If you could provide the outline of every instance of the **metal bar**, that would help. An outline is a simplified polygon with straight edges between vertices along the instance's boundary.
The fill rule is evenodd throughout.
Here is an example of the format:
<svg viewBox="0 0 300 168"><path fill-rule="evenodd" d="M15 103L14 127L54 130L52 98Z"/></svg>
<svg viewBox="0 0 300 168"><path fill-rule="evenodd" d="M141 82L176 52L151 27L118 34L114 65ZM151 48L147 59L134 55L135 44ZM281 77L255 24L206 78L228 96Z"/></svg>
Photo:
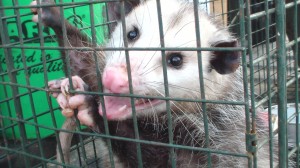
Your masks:
<svg viewBox="0 0 300 168"><path fill-rule="evenodd" d="M133 92L132 82L131 69L130 59L129 55L128 46L127 33L126 29L125 12L125 2L123 1L121 1L121 17L122 29L123 37L125 52L126 63L127 67L127 71L129 87L129 93L132 94ZM134 128L135 139L140 139L139 135L139 131L138 129L136 113L135 105L135 101L133 97L131 98L132 116ZM143 167L143 165L141 147L140 143L136 143L137 153L138 167L141 168Z"/></svg>
<svg viewBox="0 0 300 168"><path fill-rule="evenodd" d="M201 46L200 25L199 17L199 13L198 0L194 0L194 10L195 28L195 32L196 38L197 48L200 48ZM199 90L200 90L201 95L201 99L205 100L205 87L203 74L202 59L202 55L200 51L198 51L197 54L199 80L200 86ZM204 101L202 104L201 102L201 107L204 121L205 135L205 147L208 148L210 147L210 143L208 125L208 120L206 108L206 104ZM210 167L211 167L212 161L211 154L209 151L207 154L207 166Z"/></svg>
<svg viewBox="0 0 300 168"><path fill-rule="evenodd" d="M36 126L46 129L56 131L61 131L69 133L75 133L88 136L92 136L104 138L108 138L118 140L127 141L137 143L141 143L146 144L159 146L166 147L172 147L178 149L185 149L195 151L209 152L219 154L232 156L241 157L247 157L247 155L246 154L236 153L225 151L214 150L206 148L202 148L189 146L180 145L164 143L154 141L140 140L129 138L114 136L108 136L104 134L91 133L87 132L79 132L67 130L51 127L46 126L37 124L33 122L26 122L23 120L19 120L15 118L9 117L4 116L3 118L6 119L15 120L13 121L23 122L29 125Z"/></svg>
<svg viewBox="0 0 300 168"><path fill-rule="evenodd" d="M70 91L70 93L75 94L87 94L91 95L110 96L115 96L124 97L143 98L153 99L170 100L180 101L193 102L203 102L217 104L226 104L239 105L243 105L247 104L245 102L233 101L207 100L206 98L205 100L201 99L196 99L178 98L165 97L155 96L146 96L131 94L121 94L103 93L94 92L82 91ZM8 82L0 82L0 84L8 85L12 85L20 87L29 88L34 88L34 89L43 91L50 92L50 90L41 88L31 87L24 85L19 84L15 84ZM60 92L58 91L52 91L51 89L51 92ZM17 97L19 97L25 94L22 94ZM2 102L4 101L0 101L0 103ZM9 100L8 98L7 100Z"/></svg>
<svg viewBox="0 0 300 168"><path fill-rule="evenodd" d="M48 88L48 72L46 66L47 68L46 61L46 57L45 50L41 48L41 52L43 65L44 83L45 83L47 90ZM49 95L47 97L46 95L47 103L48 103L51 117L51 120L54 127L57 128L56 120L53 111L52 102ZM39 21L38 26L38 35L40 38L40 46L44 46L44 43L45 45L43 34L41 21L40 23ZM62 150L58 132L56 130L55 132L56 140L58 145L58 149L60 153L62 153ZM42 20L41 14L39 12L38 15L38 20ZM65 164L63 156L61 154L62 161ZM40 5L40 3L41 2L37 1L37 5Z"/></svg>
<svg viewBox="0 0 300 168"><path fill-rule="evenodd" d="M271 8L273 9L268 9L267 11L263 11L255 13L250 15L250 19L253 20L263 16L267 16L265 15L275 13L275 8ZM285 4L284 7L286 9L293 7L295 4L300 4L300 1L296 1L298 2L293 2Z"/></svg>
<svg viewBox="0 0 300 168"><path fill-rule="evenodd" d="M90 16L91 18L91 24L92 42L93 48L96 48L97 46L97 42L96 35L94 17L92 16L96 16L94 14L94 9L92 5L90 4L89 6L91 14ZM94 49L93 54L93 56L95 61L96 67L97 80L98 86L98 90L99 92L103 92L103 88L101 78L102 80L101 72L100 74L100 69L98 65L98 56L96 51ZM113 155L114 155L112 150L111 139L106 139L107 146L108 146L110 162L112 168L116 167L115 166ZM105 133L106 135L110 135L109 132L108 122L106 117L106 113L104 103L105 105L103 96L101 96L100 99L102 106L102 108L104 108L105 114L104 125ZM106 13L108 17L107 11L108 12L106 8ZM109 25L107 28L109 29Z"/></svg>
<svg viewBox="0 0 300 168"><path fill-rule="evenodd" d="M79 142L76 143L78 159L80 167L85 167L86 164L87 166L87 157L84 142L82 135L78 134L73 135L76 136L77 136L77 142L79 138ZM69 56L69 51L65 51L64 49L65 53L65 60L67 67L66 66L67 71L65 75L67 75L68 76L71 90L75 89L73 87L72 74L73 76L73 74L71 70L71 60ZM63 34L65 29L65 35L64 37L63 35L64 42L64 46L67 46L65 45L69 43L65 41L69 41L68 37L68 33L64 26L66 26L65 20L63 19L61 21L63 30ZM75 123L78 131L82 131L81 127L80 122L77 117L78 111L78 109L77 108L74 112L75 116ZM76 12L74 7L72 8L73 12L73 16L74 14L76 16ZM65 9L66 8L60 8L60 12L63 13ZM62 1L60 1L60 3L65 3ZM72 0L72 3L74 3L74 0ZM92 14L92 11L89 12L91 12L90 15ZM93 21L91 18L91 22ZM61 17L63 18L65 17ZM76 17L74 18L76 19ZM63 155L62 153L61 155ZM84 165L83 163L84 161Z"/></svg>
<svg viewBox="0 0 300 168"><path fill-rule="evenodd" d="M65 164L59 163L55 161L50 160L45 158L30 154L31 153L22 150L22 151L15 150L10 148L5 148L1 146L0 145L0 149L3 150L19 154L23 155L24 157L28 157L33 158L44 161L44 162L53 163L53 164L62 166L67 167L74 168L74 166L67 165Z"/></svg>
<svg viewBox="0 0 300 168"><path fill-rule="evenodd" d="M99 51L122 51L126 50L131 51L174 51L242 51L246 49L242 47L225 47L207 48L202 47L204 48L187 47L183 48L167 47L148 47L139 48L131 47L130 49L123 47L104 47L106 48L96 47L98 48L94 48L94 50ZM61 49L68 50L75 50L88 51L92 51L92 49L88 47L54 47L42 46L38 47L32 46L20 46L0 45L0 47L5 48L15 48L34 49L54 50L63 50Z"/></svg>
<svg viewBox="0 0 300 168"><path fill-rule="evenodd" d="M92 1L85 1L73 3L71 2L66 2L54 4L44 4L42 5L38 4L34 7L39 7L37 8L44 7L52 7L56 6L61 7L68 6L81 5L79 6L94 4L109 2L118 2L121 0L94 0ZM20 6L13 6L11 7L7 6L9 7L0 6L0 10L5 9L29 9L33 7L34 6L27 5L24 5Z"/></svg>
<svg viewBox="0 0 300 168"><path fill-rule="evenodd" d="M10 71L14 69L14 64L12 56L12 52L11 49L7 49L3 48L6 62L8 75L9 79L12 83L17 83L16 74L17 73L11 73ZM20 100L21 99L14 96L18 94L18 88L15 86L10 86L12 91L12 96L14 99L13 101L17 118L19 119L23 119L23 114ZM2 43L3 44L8 44L9 42L8 31L6 19L1 19L0 22L0 32ZM26 142L27 144L27 139L25 125L22 123L18 123L18 125L20 133L20 139L22 148L26 153L27 149L25 147ZM30 167L30 164L28 160L28 157L25 156L24 158L24 162L26 167ZM0 18L5 15L3 10L0 10ZM0 6L3 6L2 1L0 1ZM3 32L8 32L6 33Z"/></svg>
<svg viewBox="0 0 300 168"><path fill-rule="evenodd" d="M6 131L5 133L6 128L4 128L4 121L5 121L1 116L3 116L2 110L0 110L0 132L2 133L2 138L3 138L2 142L3 141L1 145L4 145L5 149L6 148L10 147L8 146L8 142L7 140L8 138L6 136ZM10 158L10 154L9 151L6 151L4 152L5 154L3 158L6 157L6 159L8 162L8 164L9 168L13 167L12 166L12 162ZM1 157L0 160L2 159Z"/></svg>
<svg viewBox="0 0 300 168"><path fill-rule="evenodd" d="M255 92L254 83L254 68L253 59L252 44L252 37L251 33L252 31L251 26L250 13L251 15L250 6L250 0L247 0L246 3L246 19L245 17L246 25L246 30L248 37L248 50L249 56L250 74L250 80L249 78L250 84L250 88L251 96L250 94L251 104L251 108L250 106L251 112L251 127L250 132L247 132L247 134L256 134L256 117L255 100L255 96L253 93ZM253 161L253 167L256 168L257 166L257 151L251 151L251 153ZM248 143L252 143L250 144L255 147L257 144L256 140L252 142L248 142Z"/></svg>
<svg viewBox="0 0 300 168"><path fill-rule="evenodd" d="M266 47L267 65L267 92L268 102L267 100L268 107L269 129L269 152L269 157L270 167L272 168L273 166L273 158L274 160L273 153L273 132L272 113L272 108L271 110L272 102L271 81L271 66L270 62L271 62L270 58L271 56L269 42L270 35L269 28L268 28L270 23L269 22L269 14L267 14L266 17L266 22L265 27L266 27L265 31L266 35ZM265 0L265 11L268 11L268 0Z"/></svg>
<svg viewBox="0 0 300 168"><path fill-rule="evenodd" d="M164 29L163 25L162 16L161 5L160 0L156 0L157 8L157 12L159 27L160 45L161 48L165 47L164 34ZM165 97L169 97L169 87L168 80L167 67L166 56L165 51L161 50L163 70L164 84L165 93ZM166 100L166 104L168 123L168 132L169 144L173 144L173 132L172 117L170 107L170 101L168 100ZM176 157L175 153L174 148L169 148L169 161L171 162L171 166L174 168L176 167Z"/></svg>
<svg viewBox="0 0 300 168"><path fill-rule="evenodd" d="M74 8L83 6L87 6L87 4L85 3L81 5L80 4L78 5L77 6L75 1L74 3L74 0L72 0L73 2L71 3L76 5L71 5L65 6L64 5L64 9ZM13 15L3 17L3 19L15 18L18 16L11 14ZM31 16L32 14L31 12L27 12L29 13L20 14L20 17L25 16ZM58 6L56 5L51 4L53 5L48 4L50 5L37 5L35 6L38 7L42 7L51 5L49 6ZM9 9L19 9L21 8L15 7L9 7ZM106 25L112 22L107 22L104 24L102 25ZM33 8L32 7L32 6L29 7L25 9ZM87 29L85 28L77 28L80 29Z"/></svg>
<svg viewBox="0 0 300 168"><path fill-rule="evenodd" d="M94 0L92 1L86 1L71 3L73 2L67 2L56 4L50 4L36 5L36 7L47 7L60 6L64 7L65 6L69 6L70 8L76 5L80 6L94 4L110 2L119 2L119 0ZM33 7L29 5L23 5L21 6L0 6L0 10L11 9L29 9ZM285 6L285 8L289 8L293 6L294 4L294 2L290 2L292 3L287 3ZM275 9L269 9L268 12L272 12L274 13L276 11L272 11ZM300 4L299 0L298 2L297 0L296 4ZM256 17L256 15L255 15L251 17Z"/></svg>
<svg viewBox="0 0 300 168"><path fill-rule="evenodd" d="M10 116L12 116L12 111L10 106L9 101L5 101L4 99L5 104L4 106L6 105L9 117ZM2 84L4 92L2 93L7 99L8 95L8 87L7 87L3 85ZM4 140L4 143L7 147L7 139L5 135L5 132L6 128L5 130L4 125L2 125L2 129L3 129L2 133L4 134L3 136ZM16 139L16 134L15 127L13 127L11 128L12 132L12 139ZM1 65L0 67L0 72L2 73L4 70L2 67ZM5 77L3 76L1 76L1 81L5 81ZM13 123L10 119L9 122L10 124L14 124ZM9 165L11 165L11 160L9 160ZM4 120L1 118L2 119L2 123L4 123ZM13 98L12 96L10 100L13 100ZM1 113L3 112L0 109ZM6 71L7 71L7 69L5 70ZM2 102L1 100L0 103ZM1 40L0 42L1 44ZM17 126L17 123L16 124Z"/></svg>
<svg viewBox="0 0 300 168"><path fill-rule="evenodd" d="M286 44L286 48L292 47L294 45L298 42L300 41L300 37L296 38L295 40L287 42ZM258 58L254 60L253 61L254 64L258 63L267 59L268 58L267 54L263 54L265 55L262 55ZM276 53L277 52L276 49L272 49L274 50L270 50L270 56L274 56Z"/></svg>
<svg viewBox="0 0 300 168"><path fill-rule="evenodd" d="M108 5L109 4L105 3L105 9L103 10L105 10L103 18L104 16L105 20L104 23L106 23L110 22L109 18ZM106 24L107 30L106 39L108 39L111 31L109 24Z"/></svg>
<svg viewBox="0 0 300 168"><path fill-rule="evenodd" d="M31 85L30 83L28 69L25 56L25 52L24 49L21 49L21 53L23 65L24 72L26 77L26 85ZM38 123L37 117L36 116L36 112L34 103L33 103L34 101L31 89L28 89L28 94L30 101L30 105L34 122ZM38 140L38 146L40 153L41 157L45 157L44 152L42 146L41 139L41 135L38 127L35 127L36 136ZM19 9L15 9L14 13L15 13L17 17L16 17L18 33L19 36L22 36L23 32L21 26L21 22L20 13ZM24 45L23 38L19 38L21 46ZM15 0L15 5L18 6L19 4L18 0ZM43 160L42 165L45 166L46 166L46 164Z"/></svg>
<svg viewBox="0 0 300 168"><path fill-rule="evenodd" d="M300 13L298 10L298 5L295 5L293 10L294 10L293 22L294 24L294 40L293 40L295 44L294 49L295 47L294 52L294 68L296 80L295 81L295 103L296 127L296 160L296 167L300 167L300 149L299 145L298 145L300 141L299 136L299 114L299 76L298 78L299 72L298 73L299 65L298 66L299 59L299 51L300 53L298 44L299 45L297 41L298 35L298 28L299 24L298 20L299 18L298 13ZM295 0L294 1L294 3L298 2L300 3L299 1ZM291 39L290 40L291 42Z"/></svg>
<svg viewBox="0 0 300 168"><path fill-rule="evenodd" d="M95 27L95 23L94 19L96 19L92 16L96 16L94 14L94 9L91 3L89 6L89 8L91 13L90 18L91 16L91 27L92 39L92 43L93 49L97 47L96 34ZM102 80L101 72L100 74L100 69L98 65L98 55L96 50L93 50L93 55L94 61L96 65L96 70L98 87L98 91L103 93L103 88L101 78ZM100 99L103 110L105 114L104 121L104 132L106 135L110 135L109 131L108 122L106 116L105 105L103 96L101 96ZM107 146L108 146L110 162L112 168L116 167L115 166L113 155L114 155L112 150L111 139L106 139ZM106 8L106 13L108 17L107 11L108 12ZM109 30L109 25L108 28Z"/></svg>
<svg viewBox="0 0 300 168"><path fill-rule="evenodd" d="M270 95L268 96L263 98L256 102L256 108L261 107L273 97L277 94L277 90L273 91L271 90L270 94L269 92L266 93ZM271 81L271 78L270 79Z"/></svg>
<svg viewBox="0 0 300 168"><path fill-rule="evenodd" d="M226 21L225 22L225 18L224 14L225 16L224 11L224 0L221 0L221 10L222 22L224 26Z"/></svg>
<svg viewBox="0 0 300 168"><path fill-rule="evenodd" d="M288 149L287 146L287 108L286 106L287 102L286 91L287 93L286 82L286 57L285 34L285 7L284 9L285 2L281 0L276 0L275 12L276 16L276 31L277 37L276 41L277 53L277 66L278 80L277 78L278 86L278 116L279 120L278 124L279 132L279 166L280 168L284 168L288 167L287 162L288 159L287 154Z"/></svg>
<svg viewBox="0 0 300 168"><path fill-rule="evenodd" d="M243 51L242 54L242 65L243 77L244 95L245 106L246 130L246 134L250 133L250 128L251 130L250 123L250 117L249 101L249 95L247 78L248 74L247 69L247 63L246 65L247 60L246 56L247 56L245 51ZM245 21L245 12L244 14L245 9L244 0L239 0L239 13L240 27L241 46L246 46L246 41L245 36L246 38L246 33L245 26L246 28ZM253 164L252 158L252 154L251 156L248 152L247 154L248 162L248 166L249 168L252 167L252 162ZM245 142L245 146L249 145Z"/></svg>

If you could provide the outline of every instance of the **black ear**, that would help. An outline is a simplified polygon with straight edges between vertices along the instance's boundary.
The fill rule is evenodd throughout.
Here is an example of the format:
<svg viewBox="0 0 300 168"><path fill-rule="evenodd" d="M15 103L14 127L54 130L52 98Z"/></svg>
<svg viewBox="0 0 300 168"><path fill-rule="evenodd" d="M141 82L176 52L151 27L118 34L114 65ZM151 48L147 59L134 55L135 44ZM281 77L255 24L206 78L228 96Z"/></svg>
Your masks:
<svg viewBox="0 0 300 168"><path fill-rule="evenodd" d="M215 69L218 73L223 74L227 74L235 72L235 70L239 67L240 63L240 52L238 51L213 51L213 57L210 61L210 62L212 69ZM237 40L227 42L223 41L212 46L215 47L237 47L238 43Z"/></svg>
<svg viewBox="0 0 300 168"><path fill-rule="evenodd" d="M117 2L112 1L107 3L108 17L108 21L117 21L121 19L121 3L116 1ZM140 4L140 0L126 0L125 3L125 14L127 14L133 10L133 8ZM111 33L116 25L116 23L113 23L109 25L110 27L110 33Z"/></svg>

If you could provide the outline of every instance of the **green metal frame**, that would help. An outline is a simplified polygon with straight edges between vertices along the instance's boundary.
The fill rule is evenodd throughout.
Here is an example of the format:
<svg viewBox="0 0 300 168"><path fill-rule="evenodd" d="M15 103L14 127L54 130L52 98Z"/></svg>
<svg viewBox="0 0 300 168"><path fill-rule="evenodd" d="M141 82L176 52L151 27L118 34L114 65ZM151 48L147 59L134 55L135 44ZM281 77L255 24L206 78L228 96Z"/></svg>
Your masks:
<svg viewBox="0 0 300 168"><path fill-rule="evenodd" d="M67 53L75 48L50 47L45 45L42 25L38 24L39 33L37 38L27 40L21 39L17 42L13 42L8 38L9 33L7 20L13 19L17 22L18 28L17 34L22 35L21 18L31 14L20 14L20 10L31 8L28 6L20 6L17 0L12 0L14 6L4 6L0 0L0 51L2 50L6 64L6 69L0 63L0 89L3 88L4 93L0 93L5 98L0 101L0 161L9 157L14 154L20 154L24 162L24 167L32 167L30 160L35 159L41 162L34 167L46 167L49 163L66 167L86 167L90 164L101 162L96 154L95 139L102 138L108 143L110 159L113 159L110 139L115 139L136 142L138 157L138 167L142 167L142 157L141 144L148 144L166 147L170 148L170 162L172 167L176 167L176 158L175 149L185 149L206 152L208 160L208 168L212 163L211 153L240 157L248 159L248 167L258 167L257 158L257 152L262 145L269 145L270 155L270 167L275 167L273 160L277 154L273 153L274 139L270 138L262 142L257 142L255 118L257 114L255 109L262 106L268 108L268 115L270 119L272 115L271 107L278 103L278 116L279 168L288 167L288 158L295 157L296 167L300 167L300 160L299 145L297 145L292 149L288 149L287 129L290 118L287 118L287 103L295 103L295 113L296 123L299 123L299 81L300 75L298 71L300 37L299 26L299 12L300 0L287 3L281 0L273 0L275 7L269 7L270 0L261 0L260 4L264 4L264 9L256 14L251 11L251 7L258 4L251 4L249 0L229 1L229 8L228 13L224 12L224 4L223 0L222 17L224 22L225 14L229 16L229 28L236 32L240 42L240 47L230 48L207 48L201 47L199 25L195 23L197 48L180 48L180 50L190 50L198 52L200 90L202 95L201 100L181 99L169 98L168 82L165 51L175 51L179 48L166 48L163 36L163 28L161 14L160 0L156 0L161 43L161 47L151 48L130 48L130 50L151 51L160 51L163 59L163 66L165 97L133 95L130 67L128 66L129 94L120 94L121 97L130 97L133 110L133 116L135 139L113 136L109 134L107 118L104 112L105 133L101 134L91 133L83 131L77 120L77 131L61 130L57 123L54 111L59 109L57 105L53 105L53 100L48 94L44 99L49 105L49 110L41 112L36 110L34 102L33 93L40 92L48 93L48 88L34 86L30 81L28 69L35 65L26 65L25 50L40 50L42 55L39 65L43 67L43 79L46 84L49 79L47 68L46 50L63 50ZM211 100L205 100L205 94L201 58L201 51L217 51L215 50L239 51L243 54L241 63L243 75L244 95L244 101L236 102L231 102ZM233 104L245 106L246 126L245 130L247 153L238 154L224 151L217 151L210 149L207 113L206 108L207 103ZM170 104L170 100L196 102L201 102L205 125L205 140L206 148L195 148L173 144L173 137ZM140 140L134 105L134 98L157 98L165 100L169 119L168 124L169 144ZM47 159L46 152L42 147L44 138L40 134L41 129L52 130L56 140L60 144L58 136L59 130L77 135L80 142L73 146L71 150L77 150L80 157L80 165L76 166L55 162L55 155ZM85 51L93 51L95 62L97 62L96 52L101 50L124 50L126 55L126 63L130 66L128 42L124 37L124 48L97 48L97 34L94 28L98 26L106 27L109 23L97 25L94 17L92 17L90 25L80 30L90 30L93 47L84 47L76 48ZM109 0L86 0L86 2L78 2L66 3L62 0L58 0L56 5L60 7L61 14L67 8L73 8L73 13L78 6L89 5L90 15L94 16L93 4L105 3ZM294 21L294 38L286 41L285 10L294 10L294 17L287 19ZM23 68L14 67L12 53L12 49L20 49ZM94 146L94 156L91 162L85 152L85 146L88 142L92 142ZM252 21L265 19L264 28L255 32L251 29ZM46 114L51 114L51 120L52 126L46 126L38 122L39 118ZM260 32L267 39L253 46L252 34ZM29 125L35 128L37 136L34 140L28 138L25 126ZM101 81L99 81L99 92L76 92L71 89L71 93L77 93L97 95L113 95L103 93ZM122 32L126 32L125 13L124 1L121 1ZM20 98L28 96L31 102L27 110L22 108ZM15 75L22 70L27 78L25 84L19 83ZM194 11L196 23L198 23L198 1L194 0ZM277 136L277 132L273 132L272 122L269 118L269 137ZM23 45L39 39L40 47ZM32 154L28 151L34 145L38 145L38 154ZM20 142L20 146L15 148L10 147L9 141ZM23 112L30 109L33 116L24 118ZM298 135L299 124L296 124L296 144L300 144ZM71 79L70 72L69 59L67 56L67 76ZM2 105L8 106L8 115L3 115ZM276 28L276 37L272 37L269 27ZM12 130L13 134L12 139L6 136L7 130ZM97 79L101 80L100 68L97 66ZM5 10L14 10L14 15L6 15ZM293 85L295 89L292 93L288 93L288 88ZM62 21L63 33L66 37L65 23ZM29 91L25 93L19 92L20 87ZM8 158L8 167L13 167L13 163ZM270 22L273 14L276 18L275 23ZM206 4L214 4L216 0L210 0ZM20 132L19 140L15 134L16 130ZM10 108L10 101L14 105L15 111ZM58 150L62 157L62 149L59 144ZM292 94L294 99L288 100L288 95ZM293 55L289 52L293 46ZM12 95L8 94L9 90L13 91ZM271 41L276 38L276 44ZM4 126L4 121L10 123ZM104 102L102 96L99 101ZM110 166L115 167L112 161ZM66 38L63 43L68 43ZM85 140L86 136L91 137ZM106 107L102 106L104 111Z"/></svg>

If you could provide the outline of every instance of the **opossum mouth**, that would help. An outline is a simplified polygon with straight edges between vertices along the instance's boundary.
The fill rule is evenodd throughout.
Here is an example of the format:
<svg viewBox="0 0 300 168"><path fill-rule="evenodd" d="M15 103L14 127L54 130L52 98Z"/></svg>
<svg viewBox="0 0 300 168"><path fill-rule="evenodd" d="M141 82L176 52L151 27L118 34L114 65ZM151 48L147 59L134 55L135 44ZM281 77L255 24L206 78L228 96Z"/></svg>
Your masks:
<svg viewBox="0 0 300 168"><path fill-rule="evenodd" d="M131 117L133 108L131 102L131 98L126 97L122 97L104 96L105 110L107 119L110 120L123 120ZM151 109L153 110L157 105L164 103L164 101L156 99L151 99L135 98L134 100L134 104L135 110L137 115L143 111ZM104 112L100 103L99 110L99 114L104 117Z"/></svg>

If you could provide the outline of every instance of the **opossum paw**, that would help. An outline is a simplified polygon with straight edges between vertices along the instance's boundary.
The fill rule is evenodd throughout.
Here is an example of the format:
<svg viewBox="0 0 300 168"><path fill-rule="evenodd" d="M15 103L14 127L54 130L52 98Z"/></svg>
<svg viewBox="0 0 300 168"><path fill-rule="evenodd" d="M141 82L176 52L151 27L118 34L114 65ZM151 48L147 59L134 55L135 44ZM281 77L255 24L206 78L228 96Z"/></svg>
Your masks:
<svg viewBox="0 0 300 168"><path fill-rule="evenodd" d="M56 25L60 25L61 24L60 15L59 9L56 7L43 7L39 8L35 7L34 6L38 5L55 4L53 0L40 0L40 3L37 3L37 1L32 1L29 5L34 7L31 8L31 12L35 15L32 17L32 21L37 23L40 22L38 15L39 14L40 14L40 18L44 26L48 26L52 27Z"/></svg>
<svg viewBox="0 0 300 168"><path fill-rule="evenodd" d="M90 105L88 99L90 98L86 95L80 94L71 95L69 92L70 84L69 78L64 78L66 79L49 81L48 86L50 90L56 90L60 89L61 93L52 93L52 95L56 98L58 103L62 109L62 114L66 117L73 117L74 115L74 110L78 108L78 112L77 116L80 122L85 125L89 126L93 126L95 125L93 120L92 113L92 109ZM80 77L76 76L72 76L72 81L73 89L76 91L85 91L85 88L87 88L86 84L84 82Z"/></svg>

